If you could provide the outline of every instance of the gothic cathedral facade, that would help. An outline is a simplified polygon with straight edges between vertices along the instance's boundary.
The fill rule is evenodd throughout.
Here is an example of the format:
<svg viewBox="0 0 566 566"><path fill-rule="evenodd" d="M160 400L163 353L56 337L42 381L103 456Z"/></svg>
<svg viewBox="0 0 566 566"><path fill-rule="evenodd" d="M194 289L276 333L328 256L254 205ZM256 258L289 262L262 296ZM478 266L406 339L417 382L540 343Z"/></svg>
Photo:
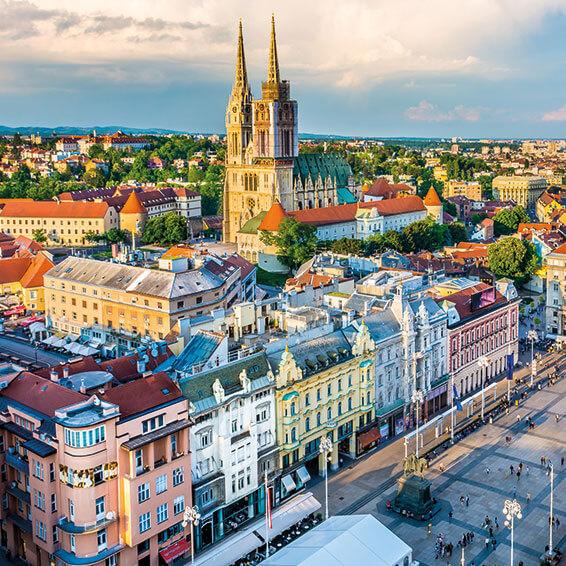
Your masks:
<svg viewBox="0 0 566 566"><path fill-rule="evenodd" d="M289 81L281 80L278 60L274 18L272 17L267 79L262 85L261 99L254 100L248 83L241 21L239 28L235 80L229 99L226 114L227 148L226 155L226 168L223 205L223 238L225 242L236 242L236 235L242 226L261 212L269 210L275 202L279 202L286 211L299 209L333 205L339 202L335 178L327 173L305 182L304 175L296 174L299 168L298 131L298 103L291 98Z"/></svg>

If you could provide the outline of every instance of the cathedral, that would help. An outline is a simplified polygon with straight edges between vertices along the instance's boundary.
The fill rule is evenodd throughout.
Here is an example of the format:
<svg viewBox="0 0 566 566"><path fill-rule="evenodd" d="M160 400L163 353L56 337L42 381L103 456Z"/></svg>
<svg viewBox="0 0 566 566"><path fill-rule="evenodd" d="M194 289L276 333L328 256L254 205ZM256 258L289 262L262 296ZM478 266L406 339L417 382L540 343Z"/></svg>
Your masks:
<svg viewBox="0 0 566 566"><path fill-rule="evenodd" d="M272 16L267 78L262 84L260 99L254 99L248 82L241 21L239 28L235 77L226 112L227 151L223 209L224 213L223 236L225 242L236 242L241 228L260 215L264 215L275 203L279 203L285 211L312 209L356 202L353 176L349 165L339 156L327 154L298 155L298 103L291 98L289 81L281 79L278 59L274 18Z"/></svg>

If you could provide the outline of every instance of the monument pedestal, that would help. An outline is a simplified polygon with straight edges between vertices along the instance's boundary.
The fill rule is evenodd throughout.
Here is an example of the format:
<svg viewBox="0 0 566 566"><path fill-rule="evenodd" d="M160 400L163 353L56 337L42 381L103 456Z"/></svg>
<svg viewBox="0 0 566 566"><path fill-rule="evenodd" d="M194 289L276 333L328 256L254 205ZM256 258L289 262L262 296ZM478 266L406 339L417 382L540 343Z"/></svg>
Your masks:
<svg viewBox="0 0 566 566"><path fill-rule="evenodd" d="M402 476L398 481L398 491L393 504L393 509L406 517L421 520L427 520L431 518L434 513L435 506L430 493L431 482L423 477L412 474Z"/></svg>

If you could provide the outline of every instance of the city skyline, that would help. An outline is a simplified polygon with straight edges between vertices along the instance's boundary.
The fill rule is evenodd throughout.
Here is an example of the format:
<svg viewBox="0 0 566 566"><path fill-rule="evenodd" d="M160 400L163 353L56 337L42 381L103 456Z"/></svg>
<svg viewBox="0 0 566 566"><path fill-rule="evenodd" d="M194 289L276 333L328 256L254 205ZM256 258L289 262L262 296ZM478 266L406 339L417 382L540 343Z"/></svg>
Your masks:
<svg viewBox="0 0 566 566"><path fill-rule="evenodd" d="M86 8L73 2L31 1L0 2L5 17L0 29L1 124L8 126L87 126L116 124L125 128L161 128L185 131L224 132L223 112L233 76L238 18L242 17L250 82L255 96L266 73L270 14L276 13L281 76L292 81L292 96L301 102L299 130L307 133L384 137L564 137L566 117L565 80L559 66L566 52L559 31L566 21L566 1L553 0L516 4L482 1L465 6L438 0L424 6L409 0L393 6L379 2L321 3L228 3L217 0L184 4L165 2L158 16L146 1L120 7L98 0Z"/></svg>

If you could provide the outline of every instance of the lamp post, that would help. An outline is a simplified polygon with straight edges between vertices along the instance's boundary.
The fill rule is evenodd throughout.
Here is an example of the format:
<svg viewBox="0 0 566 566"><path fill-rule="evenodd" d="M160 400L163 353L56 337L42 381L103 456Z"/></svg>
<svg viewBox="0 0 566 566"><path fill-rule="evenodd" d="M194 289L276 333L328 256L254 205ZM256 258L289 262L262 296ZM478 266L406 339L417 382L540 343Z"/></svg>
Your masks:
<svg viewBox="0 0 566 566"><path fill-rule="evenodd" d="M510 529L511 533L510 560L510 565L513 566L514 564L514 522L515 518L520 519L522 518L522 510L520 504L514 499L512 500L506 500L502 511L506 518L504 525Z"/></svg>
<svg viewBox="0 0 566 566"><path fill-rule="evenodd" d="M191 562L192 566L194 566L194 527L198 525L199 521L201 515L200 514L197 506L191 507L187 506L183 514L183 518L182 525L184 529L190 522L191 528Z"/></svg>
<svg viewBox="0 0 566 566"><path fill-rule="evenodd" d="M328 436L321 439L319 451L323 455L324 461L325 487L325 504L326 508L325 513L325 518L327 521L329 517L328 494L328 463L330 460L333 448L332 440Z"/></svg>
<svg viewBox="0 0 566 566"><path fill-rule="evenodd" d="M420 405L424 400L424 396L421 390L415 389L412 394L411 400L415 407L416 419L416 449L415 454L418 459L419 456L419 409Z"/></svg>
<svg viewBox="0 0 566 566"><path fill-rule="evenodd" d="M549 529L549 556L554 556L553 547L553 514L554 500L553 496L554 480L554 474L553 465L551 462L550 467L550 506Z"/></svg>
<svg viewBox="0 0 566 566"><path fill-rule="evenodd" d="M531 389L533 387L534 375L534 345L535 341L539 340L538 333L534 329L527 332L527 338L531 343L531 366L530 385Z"/></svg>
<svg viewBox="0 0 566 566"><path fill-rule="evenodd" d="M481 356L478 361L479 368L485 369L485 373L482 371L481 382L481 402L482 400L481 409L481 417L482 421L484 420L485 400L485 383L487 380L487 369L491 364L491 360L485 356Z"/></svg>

